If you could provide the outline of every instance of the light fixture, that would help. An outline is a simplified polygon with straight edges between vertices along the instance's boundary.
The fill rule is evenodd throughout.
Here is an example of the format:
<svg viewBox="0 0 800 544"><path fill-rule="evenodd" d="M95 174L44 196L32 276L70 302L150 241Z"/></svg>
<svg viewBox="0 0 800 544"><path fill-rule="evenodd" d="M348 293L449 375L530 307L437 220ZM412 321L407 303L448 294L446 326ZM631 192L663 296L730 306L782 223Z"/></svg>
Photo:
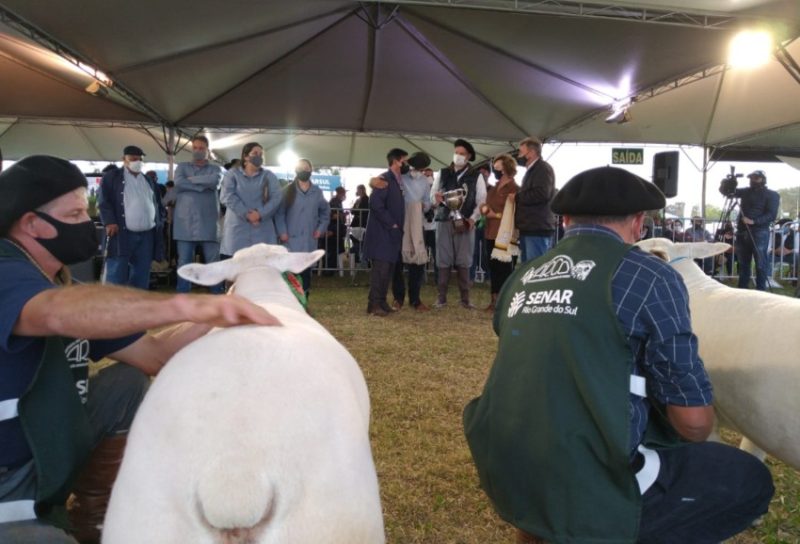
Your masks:
<svg viewBox="0 0 800 544"><path fill-rule="evenodd" d="M299 156L290 149L286 149L279 155L278 160L280 166L288 172L293 172L298 160L299 160Z"/></svg>
<svg viewBox="0 0 800 544"><path fill-rule="evenodd" d="M96 80L90 83L85 89L86 92L94 96L100 97L104 97L108 95L108 88L100 82Z"/></svg>
<svg viewBox="0 0 800 544"><path fill-rule="evenodd" d="M629 122L631 119L631 115L629 109L632 102L628 97L628 99L620 100L614 102L611 107L611 113L605 120L606 123L610 123L623 124Z"/></svg>
<svg viewBox="0 0 800 544"><path fill-rule="evenodd" d="M770 33L765 31L749 30L738 33L732 40L729 47L728 63L731 67L738 68L756 68L768 62L775 48L773 43L773 39Z"/></svg>

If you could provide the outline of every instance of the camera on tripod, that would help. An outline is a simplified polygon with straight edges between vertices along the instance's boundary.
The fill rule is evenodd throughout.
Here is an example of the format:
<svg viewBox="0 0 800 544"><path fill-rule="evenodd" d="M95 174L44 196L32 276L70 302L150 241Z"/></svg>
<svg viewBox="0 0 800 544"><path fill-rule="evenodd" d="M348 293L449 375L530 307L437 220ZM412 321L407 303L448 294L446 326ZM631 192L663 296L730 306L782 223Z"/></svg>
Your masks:
<svg viewBox="0 0 800 544"><path fill-rule="evenodd" d="M721 181L719 190L722 195L726 197L734 197L738 184L737 178L744 176L742 173L735 173L735 166L731 166L731 172Z"/></svg>

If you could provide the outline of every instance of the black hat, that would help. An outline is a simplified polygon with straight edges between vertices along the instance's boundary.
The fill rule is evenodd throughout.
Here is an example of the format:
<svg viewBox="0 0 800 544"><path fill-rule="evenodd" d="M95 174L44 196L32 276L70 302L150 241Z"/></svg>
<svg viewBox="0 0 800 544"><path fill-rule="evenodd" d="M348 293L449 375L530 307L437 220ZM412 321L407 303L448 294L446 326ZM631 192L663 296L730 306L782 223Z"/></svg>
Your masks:
<svg viewBox="0 0 800 544"><path fill-rule="evenodd" d="M347 191L347 189L343 186L340 185L335 188L335 192L338 193L346 193Z"/></svg>
<svg viewBox="0 0 800 544"><path fill-rule="evenodd" d="M762 170L756 170L747 175L748 178L756 177L760 177L766 181L766 175L764 171Z"/></svg>
<svg viewBox="0 0 800 544"><path fill-rule="evenodd" d="M422 170L429 166L431 162L431 160L428 154L420 151L413 154L407 161L409 165L416 170Z"/></svg>
<svg viewBox="0 0 800 544"><path fill-rule="evenodd" d="M454 143L454 147L464 147L470 154L469 161L474 161L476 157L475 151L473 146L467 141L463 139L457 139Z"/></svg>
<svg viewBox="0 0 800 544"><path fill-rule="evenodd" d="M88 187L87 179L75 165L63 159L51 156L33 155L22 159L9 168L0 173L0 236L6 235L12 224L27 212L33 211L45 204L79 187Z"/></svg>
<svg viewBox="0 0 800 544"><path fill-rule="evenodd" d="M125 147L123 151L123 155L141 156L145 156L145 154L139 146L130 145Z"/></svg>
<svg viewBox="0 0 800 544"><path fill-rule="evenodd" d="M551 210L557 214L579 216L623 216L642 211L664 208L666 202L664 194L653 184L623 169L611 167L602 167L588 170L574 176L556 195L551 203Z"/></svg>

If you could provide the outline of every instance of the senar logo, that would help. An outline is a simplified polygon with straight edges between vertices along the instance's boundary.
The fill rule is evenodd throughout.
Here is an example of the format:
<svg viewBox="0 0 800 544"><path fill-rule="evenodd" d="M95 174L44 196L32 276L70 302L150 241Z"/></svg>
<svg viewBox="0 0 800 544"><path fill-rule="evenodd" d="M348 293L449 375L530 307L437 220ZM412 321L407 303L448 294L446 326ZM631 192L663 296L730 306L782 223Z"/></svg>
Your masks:
<svg viewBox="0 0 800 544"><path fill-rule="evenodd" d="M525 291L520 291L515 294L510 303L507 316L511 318L515 316L525 303L526 295Z"/></svg>
<svg viewBox="0 0 800 544"><path fill-rule="evenodd" d="M557 255L547 262L536 268L532 268L523 276L521 280L524 285L531 283L557 279L573 278L582 281L586 280L591 271L597 264L593 261L589 260L579 261L576 265L568 255Z"/></svg>

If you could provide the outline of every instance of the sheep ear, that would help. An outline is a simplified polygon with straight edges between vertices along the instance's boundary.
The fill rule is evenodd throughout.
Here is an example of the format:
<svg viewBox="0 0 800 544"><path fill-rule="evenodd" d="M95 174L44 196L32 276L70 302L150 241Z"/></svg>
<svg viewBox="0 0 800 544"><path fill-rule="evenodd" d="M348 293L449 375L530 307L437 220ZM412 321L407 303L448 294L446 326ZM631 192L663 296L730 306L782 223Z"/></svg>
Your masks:
<svg viewBox="0 0 800 544"><path fill-rule="evenodd" d="M719 242L697 242L693 243L687 243L684 245L688 246L689 256L693 258L704 258L713 256L725 252L731 247L730 244Z"/></svg>
<svg viewBox="0 0 800 544"><path fill-rule="evenodd" d="M285 272L300 273L318 261L325 254L325 250L318 249L309 253L299 252L293 252L278 256L270 259L270 264L280 271Z"/></svg>
<svg viewBox="0 0 800 544"><path fill-rule="evenodd" d="M187 280L200 285L211 286L216 285L225 280L233 281L238 274L240 265L231 259L226 260L208 264L192 263L183 266L178 269L178 274L183 278Z"/></svg>

